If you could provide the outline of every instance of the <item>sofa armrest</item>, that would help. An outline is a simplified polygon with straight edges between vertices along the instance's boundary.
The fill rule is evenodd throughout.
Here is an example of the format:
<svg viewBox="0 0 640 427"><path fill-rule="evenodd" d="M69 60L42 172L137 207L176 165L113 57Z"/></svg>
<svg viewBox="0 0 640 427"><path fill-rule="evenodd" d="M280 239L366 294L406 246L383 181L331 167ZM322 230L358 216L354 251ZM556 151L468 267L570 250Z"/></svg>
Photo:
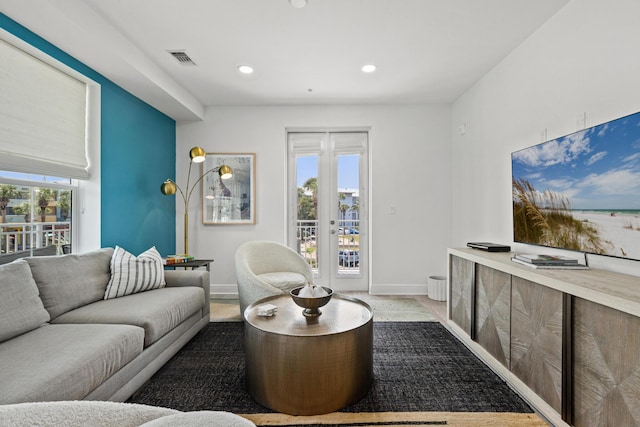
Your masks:
<svg viewBox="0 0 640 427"><path fill-rule="evenodd" d="M183 270L164 270L166 286L169 287L174 287L189 286L200 287L204 290L203 313L203 317L210 314L210 275L208 271L204 270Z"/></svg>

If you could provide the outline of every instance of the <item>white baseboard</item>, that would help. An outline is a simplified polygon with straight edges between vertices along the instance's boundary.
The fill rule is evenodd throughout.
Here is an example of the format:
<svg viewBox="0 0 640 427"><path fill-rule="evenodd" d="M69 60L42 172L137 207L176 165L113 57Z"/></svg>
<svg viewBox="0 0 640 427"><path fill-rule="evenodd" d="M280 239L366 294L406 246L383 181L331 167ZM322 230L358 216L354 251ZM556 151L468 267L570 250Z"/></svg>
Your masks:
<svg viewBox="0 0 640 427"><path fill-rule="evenodd" d="M237 298L238 296L237 284L210 284L210 295L217 297L233 297Z"/></svg>
<svg viewBox="0 0 640 427"><path fill-rule="evenodd" d="M427 284L384 284L386 285L374 284L369 291L369 294L374 295L427 295L428 291ZM238 293L236 284L210 284L210 295L217 297L237 297Z"/></svg>

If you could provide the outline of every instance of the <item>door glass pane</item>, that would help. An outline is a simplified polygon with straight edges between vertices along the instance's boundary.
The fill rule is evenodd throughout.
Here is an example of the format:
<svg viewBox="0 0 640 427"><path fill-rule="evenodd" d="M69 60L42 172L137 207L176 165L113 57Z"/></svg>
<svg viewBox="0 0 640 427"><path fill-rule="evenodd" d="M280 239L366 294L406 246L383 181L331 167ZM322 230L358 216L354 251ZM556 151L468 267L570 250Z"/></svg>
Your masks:
<svg viewBox="0 0 640 427"><path fill-rule="evenodd" d="M296 156L296 180L297 186L296 215L296 232L299 248L299 252L307 261L315 272L317 272L318 266L317 229L318 223L318 155Z"/></svg>
<svg viewBox="0 0 640 427"><path fill-rule="evenodd" d="M338 172L337 206L338 230L338 274L357 274L360 272L359 253L360 230L359 219L359 190L360 186L359 179L360 172L359 167L360 155L355 154L351 155L339 155L337 158Z"/></svg>

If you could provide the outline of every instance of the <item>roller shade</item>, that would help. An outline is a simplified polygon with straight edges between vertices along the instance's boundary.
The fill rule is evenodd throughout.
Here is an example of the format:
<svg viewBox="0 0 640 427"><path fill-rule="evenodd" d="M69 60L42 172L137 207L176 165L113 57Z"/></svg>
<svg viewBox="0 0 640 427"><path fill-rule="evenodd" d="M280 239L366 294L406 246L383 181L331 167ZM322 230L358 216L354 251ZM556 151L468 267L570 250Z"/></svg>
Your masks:
<svg viewBox="0 0 640 427"><path fill-rule="evenodd" d="M86 150L87 84L63 72L4 41L0 39L0 170L5 170L81 179L89 179L89 164Z"/></svg>

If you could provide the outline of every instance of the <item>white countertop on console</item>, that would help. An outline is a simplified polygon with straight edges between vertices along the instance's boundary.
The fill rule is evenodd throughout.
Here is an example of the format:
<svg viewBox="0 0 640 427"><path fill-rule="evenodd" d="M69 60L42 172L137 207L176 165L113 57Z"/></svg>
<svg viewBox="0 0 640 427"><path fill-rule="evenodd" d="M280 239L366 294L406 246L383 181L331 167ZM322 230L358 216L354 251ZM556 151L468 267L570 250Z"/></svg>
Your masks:
<svg viewBox="0 0 640 427"><path fill-rule="evenodd" d="M489 252L468 248L449 248L448 253L495 269L557 290L587 300L630 314L640 317L640 277L623 274L599 269L578 270L566 269L535 269L510 261L515 252Z"/></svg>

